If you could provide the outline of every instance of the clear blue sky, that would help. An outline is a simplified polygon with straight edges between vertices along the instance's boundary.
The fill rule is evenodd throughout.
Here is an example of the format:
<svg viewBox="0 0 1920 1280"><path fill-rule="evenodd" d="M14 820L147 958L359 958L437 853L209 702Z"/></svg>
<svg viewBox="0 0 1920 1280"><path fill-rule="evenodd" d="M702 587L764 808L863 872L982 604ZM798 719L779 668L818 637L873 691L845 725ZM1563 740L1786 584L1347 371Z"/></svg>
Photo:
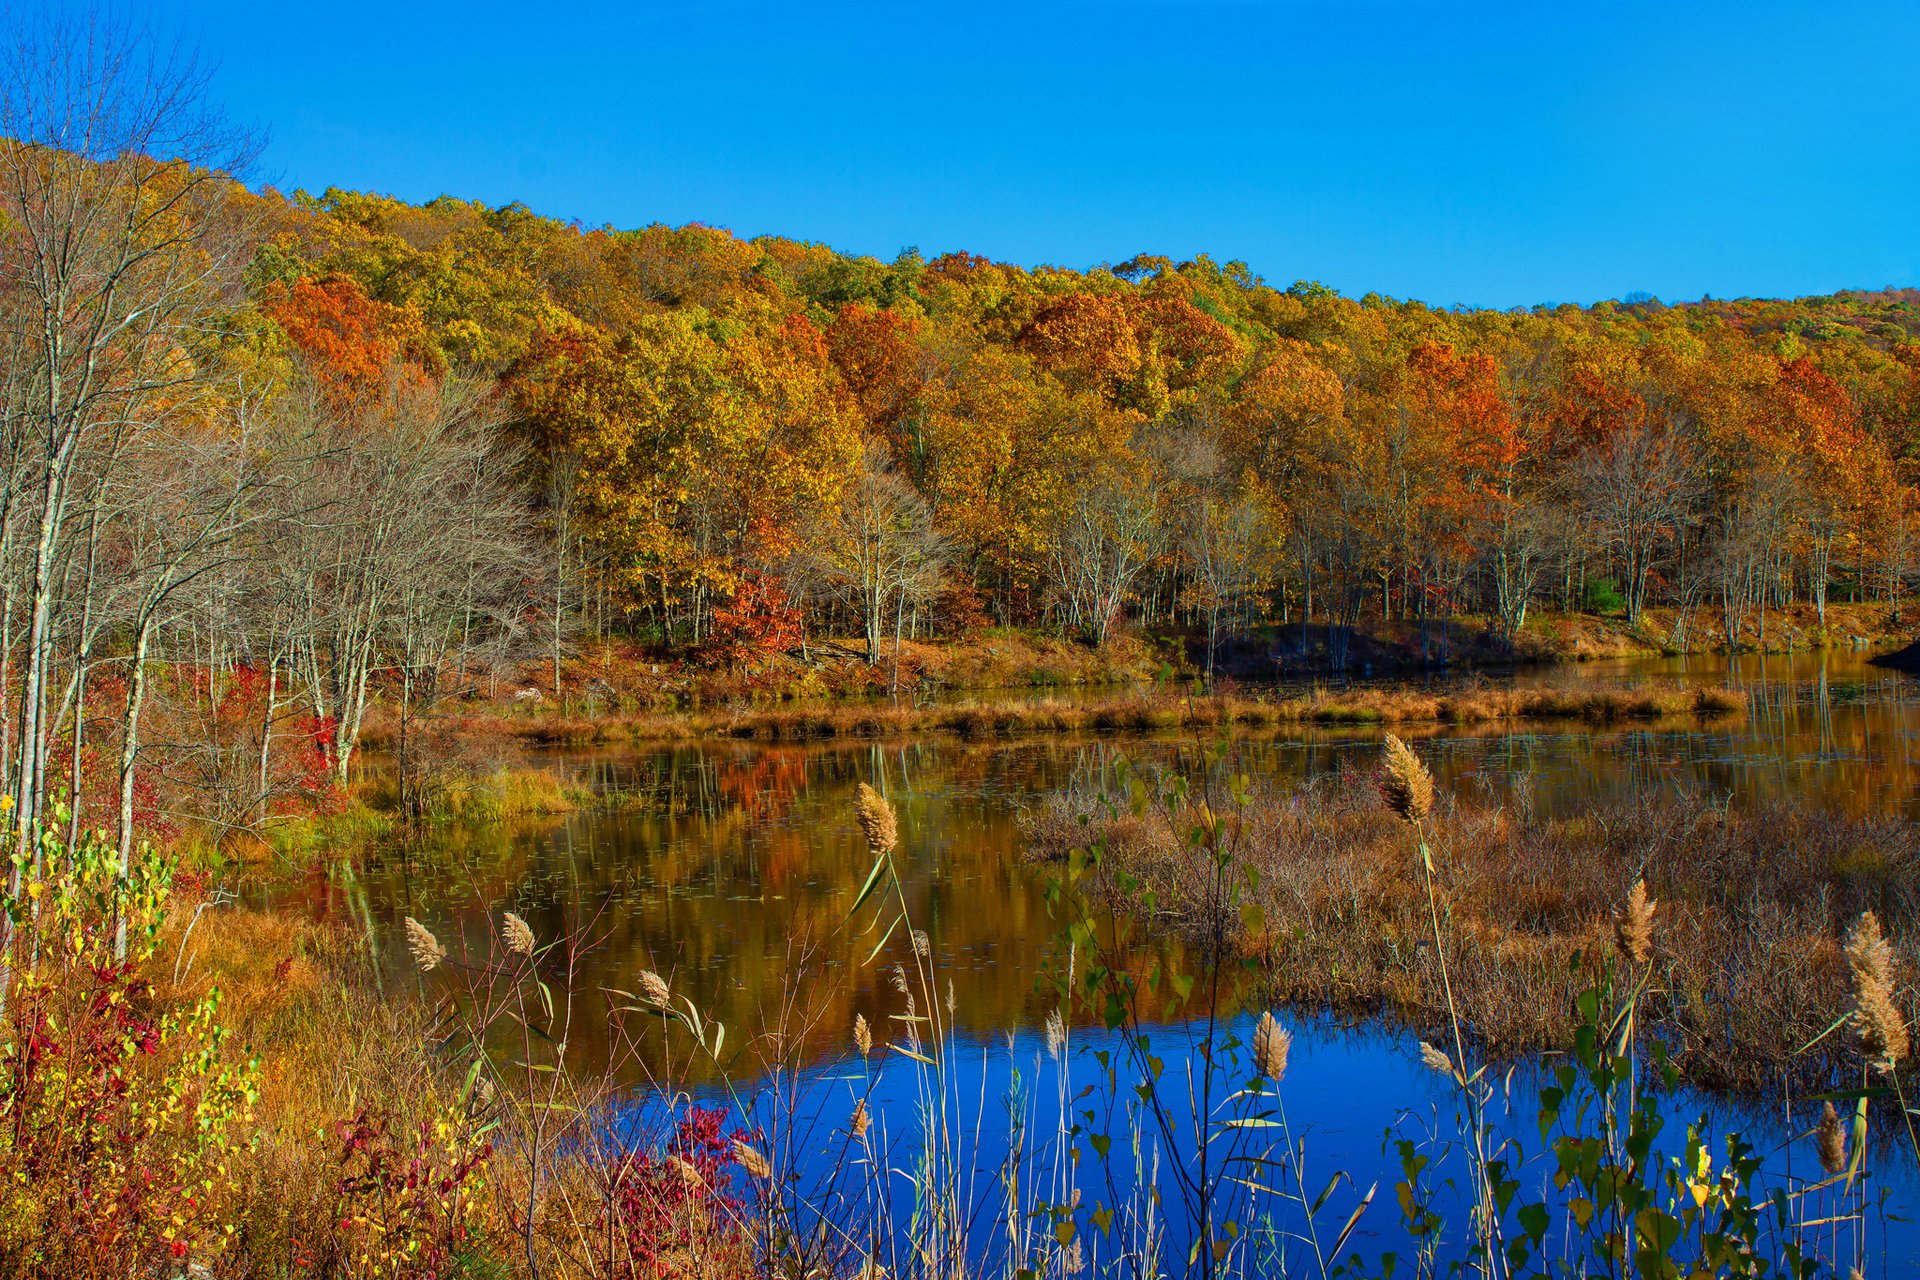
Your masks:
<svg viewBox="0 0 1920 1280"><path fill-rule="evenodd" d="M200 46L229 112L268 131L261 176L288 187L375 189L415 201L446 193L619 227L698 220L746 234L777 233L889 258L905 245L1080 267L1142 253L1242 259L1275 284L1315 277L1353 296L1372 290L1442 305L1588 301L1644 289L1669 300L1920 284L1920 3L1621 3L1573 0L1504 4L1282 0L841 5L826 0L467 4L156 0L144 9Z"/></svg>

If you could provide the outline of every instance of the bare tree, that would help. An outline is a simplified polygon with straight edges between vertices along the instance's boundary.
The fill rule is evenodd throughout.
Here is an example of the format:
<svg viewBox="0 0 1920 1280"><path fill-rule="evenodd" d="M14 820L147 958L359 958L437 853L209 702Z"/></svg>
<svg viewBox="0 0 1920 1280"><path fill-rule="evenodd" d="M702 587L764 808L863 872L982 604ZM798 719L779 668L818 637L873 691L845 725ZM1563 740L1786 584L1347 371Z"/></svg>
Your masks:
<svg viewBox="0 0 1920 1280"><path fill-rule="evenodd" d="M1096 645L1104 645L1137 579L1166 546L1168 532L1162 517L1161 488L1154 483L1150 468L1118 457L1098 460L1082 478L1053 535L1051 562L1052 585L1067 624Z"/></svg>
<svg viewBox="0 0 1920 1280"><path fill-rule="evenodd" d="M1196 602L1207 618L1207 679L1213 680L1222 633L1236 635L1243 629L1245 606L1267 580L1273 563L1272 534L1264 512L1247 497L1224 499L1209 495L1201 497L1184 539L1184 549L1191 571Z"/></svg>
<svg viewBox="0 0 1920 1280"><path fill-rule="evenodd" d="M870 444L857 471L807 538L803 570L856 607L862 622L868 665L878 663L882 638L891 627L896 668L906 612L934 598L949 555L944 540L936 533L928 507L909 481L892 466L884 444Z"/></svg>
<svg viewBox="0 0 1920 1280"><path fill-rule="evenodd" d="M1652 420L1621 427L1582 457L1577 472L1587 511L1601 539L1620 561L1629 624L1637 626L1644 610L1650 582L1672 542L1692 498L1694 470L1691 450L1675 425Z"/></svg>
<svg viewBox="0 0 1920 1280"><path fill-rule="evenodd" d="M403 725L418 696L437 694L440 673L449 657L524 638L542 577L526 538L533 520L514 482L517 461L501 444L493 398L485 387L457 382L433 383L396 368L379 397L345 414L313 390L290 408L288 451L294 454L270 532L274 580L262 588L292 603L289 653L316 714L335 723L333 767L339 782L347 780L376 672L391 671L398 679Z"/></svg>
<svg viewBox="0 0 1920 1280"><path fill-rule="evenodd" d="M94 622L59 618L63 579L78 571L89 603L99 547L100 503L122 451L189 410L205 389L205 366L190 355L212 321L234 298L246 242L231 214L234 178L251 160L251 142L204 105L204 75L187 56L154 50L128 27L96 16L30 19L9 31L0 50L0 342L7 364L0 424L9 471L0 503L0 549L19 552L21 563L0 585L10 666L16 613L23 633L5 780L15 805L13 891L18 892L24 852L38 847L55 715L52 693L63 621L69 632L74 712L78 712ZM87 547L76 568L75 540Z"/></svg>
<svg viewBox="0 0 1920 1280"><path fill-rule="evenodd" d="M1750 473L1739 487L1723 497L1707 523L1705 576L1711 583L1719 607L1724 644L1730 654L1738 648L1749 616L1759 609L1764 641L1764 610L1769 580L1775 573L1792 524L1798 496L1791 476L1778 467L1765 467Z"/></svg>

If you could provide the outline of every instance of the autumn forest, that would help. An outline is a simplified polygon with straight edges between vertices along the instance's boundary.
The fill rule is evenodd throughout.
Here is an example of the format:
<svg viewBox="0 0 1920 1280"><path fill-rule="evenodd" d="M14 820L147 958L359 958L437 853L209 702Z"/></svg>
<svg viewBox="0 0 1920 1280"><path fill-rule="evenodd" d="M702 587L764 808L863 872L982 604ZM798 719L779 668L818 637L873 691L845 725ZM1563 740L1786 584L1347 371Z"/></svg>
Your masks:
<svg viewBox="0 0 1920 1280"><path fill-rule="evenodd" d="M423 207L339 192L255 199L261 239L248 266L244 357L377 433L419 387L484 408L539 537L562 628L611 627L678 652L856 634L875 647L900 626L936 638L987 624L1053 627L1098 644L1115 624L1301 622L1348 629L1373 620L1480 613L1511 635L1535 605L1570 611L1605 577L1633 620L1652 602L1689 606L1736 646L1763 603L1899 597L1911 566L1911 481L1920 441L1920 302L1910 290L1805 299L1450 311L1374 296L1352 301L1305 281L1277 289L1239 265L1143 257L1087 270L1012 267L959 252L876 261L770 237L747 241L711 227L588 229L445 198Z"/></svg>

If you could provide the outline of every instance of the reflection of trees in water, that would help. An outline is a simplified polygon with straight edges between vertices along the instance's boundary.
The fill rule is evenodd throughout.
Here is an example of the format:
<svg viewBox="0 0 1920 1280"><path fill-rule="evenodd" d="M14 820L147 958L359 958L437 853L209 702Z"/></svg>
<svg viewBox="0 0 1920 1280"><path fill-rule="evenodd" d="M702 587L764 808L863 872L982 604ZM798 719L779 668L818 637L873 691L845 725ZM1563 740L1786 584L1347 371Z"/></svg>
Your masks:
<svg viewBox="0 0 1920 1280"><path fill-rule="evenodd" d="M357 877L337 872L285 888L283 901L369 930L377 945L410 913L481 950L503 907L519 910L544 939L588 927L599 942L585 967L590 987L626 988L641 967L664 973L745 1042L797 988L806 995L816 1053L842 1048L854 1013L864 1013L884 1037L902 1008L885 975L910 942L856 935L843 927L850 901L872 864L851 816L855 786L867 780L887 794L900 812L902 876L912 921L929 933L952 989L957 1025L977 1036L1041 1024L1052 1001L1037 990L1056 932L1043 900L1045 873L1022 859L1017 821L1023 808L1064 787L1124 804L1123 764L1134 771L1194 767L1209 738L1084 738L977 744L949 741L756 745L726 742L642 752L555 753L542 759L617 800L612 806L521 826L449 826L413 847L376 852ZM1445 789L1566 814L1603 797L1679 788L1745 802L1794 798L1856 814L1886 808L1914 815L1917 795L1910 744L1920 716L1906 678L1830 654L1646 665L1645 680L1737 685L1753 698L1747 720L1629 727L1534 726L1521 733L1408 726ZM1215 768L1289 785L1376 766L1377 730L1324 728L1308 732L1241 736L1227 743ZM598 1020L587 1016L581 1051L591 1054ZM1515 677L1519 682L1567 681L1565 671Z"/></svg>

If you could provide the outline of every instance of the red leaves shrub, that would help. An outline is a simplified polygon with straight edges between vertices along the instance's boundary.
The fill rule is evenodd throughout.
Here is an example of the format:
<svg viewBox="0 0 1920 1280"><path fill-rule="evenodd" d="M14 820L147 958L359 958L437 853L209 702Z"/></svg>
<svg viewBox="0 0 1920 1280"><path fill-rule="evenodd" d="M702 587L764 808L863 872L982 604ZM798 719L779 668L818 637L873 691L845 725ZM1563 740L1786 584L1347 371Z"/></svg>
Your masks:
<svg viewBox="0 0 1920 1280"><path fill-rule="evenodd" d="M0 1049L0 1272L65 1276L161 1274L172 1261L221 1247L234 1188L229 1168L235 1145L229 1129L248 1120L255 1095L252 1064L236 1062L224 1051L216 991L186 1005L160 1006L141 970L151 953L154 921L165 906L165 878L145 855L126 882L116 881L114 849L91 840L72 852L63 880L31 882L26 897L40 905L39 917L17 917ZM113 902L126 908L128 960L114 961Z"/></svg>
<svg viewBox="0 0 1920 1280"><path fill-rule="evenodd" d="M692 1107L677 1123L665 1151L657 1154L633 1153L622 1157L611 1172L609 1201L599 1237L608 1241L614 1255L602 1260L607 1274L625 1280L656 1280L682 1272L691 1260L717 1273L725 1273L730 1258L742 1274L751 1255L746 1226L748 1207L729 1189L727 1172L737 1135L725 1131L725 1111Z"/></svg>
<svg viewBox="0 0 1920 1280"><path fill-rule="evenodd" d="M778 577L748 570L730 601L715 610L713 630L705 654L717 665L730 667L759 662L799 646L802 633L803 611L791 602Z"/></svg>

